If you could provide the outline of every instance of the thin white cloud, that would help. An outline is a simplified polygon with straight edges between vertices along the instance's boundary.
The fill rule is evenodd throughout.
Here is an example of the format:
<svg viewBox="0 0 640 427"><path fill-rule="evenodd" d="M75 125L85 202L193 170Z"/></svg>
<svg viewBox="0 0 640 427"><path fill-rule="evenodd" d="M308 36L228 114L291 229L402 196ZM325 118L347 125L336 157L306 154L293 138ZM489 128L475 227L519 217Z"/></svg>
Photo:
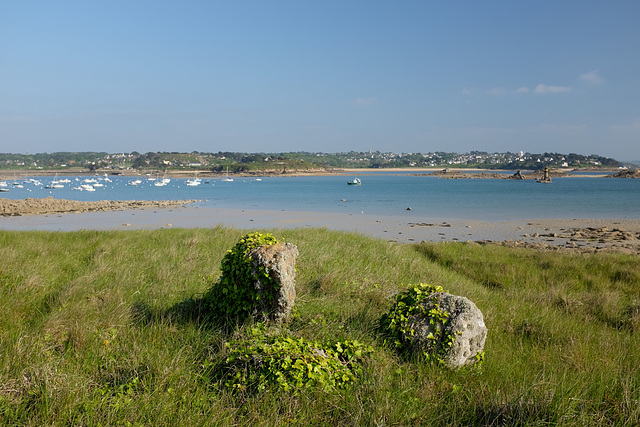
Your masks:
<svg viewBox="0 0 640 427"><path fill-rule="evenodd" d="M365 98L360 98L360 97L356 99L354 103L357 105L362 106L368 106L373 105L377 103L377 98L373 97Z"/></svg>
<svg viewBox="0 0 640 427"><path fill-rule="evenodd" d="M499 87L495 87L486 91L487 94L489 95L498 96L502 96L506 94L508 92L503 88Z"/></svg>
<svg viewBox="0 0 640 427"><path fill-rule="evenodd" d="M507 95L514 94L528 93L529 91L526 87L522 87L515 90L508 90L502 87L493 87L495 88L487 89L465 88L461 91L463 95L476 96L482 95L491 96L503 96Z"/></svg>
<svg viewBox="0 0 640 427"><path fill-rule="evenodd" d="M4 123L17 124L22 124L35 122L35 119L29 117L21 116L11 116L13 117L2 118L1 117L0 122Z"/></svg>
<svg viewBox="0 0 640 427"><path fill-rule="evenodd" d="M531 130L550 131L555 133L564 134L582 134L589 131L590 127L586 124L569 124L547 123L541 123L536 127Z"/></svg>
<svg viewBox="0 0 640 427"><path fill-rule="evenodd" d="M638 118L634 120L625 124L615 124L609 125L609 129L613 130L614 131L632 131L636 133L640 132L640 118Z"/></svg>
<svg viewBox="0 0 640 427"><path fill-rule="evenodd" d="M579 80L584 83L591 85L596 85L600 84L604 82L604 79L599 75L599 71L598 70L594 70L587 73L583 74L579 76Z"/></svg>
<svg viewBox="0 0 640 427"><path fill-rule="evenodd" d="M532 90L525 86L517 87L519 88L513 90L500 87L496 87L489 89L465 88L460 92L464 95L473 96L495 96L518 95L525 95L530 93L541 94L563 93L572 92L574 88L567 86L556 86L543 84L541 83Z"/></svg>
<svg viewBox="0 0 640 427"><path fill-rule="evenodd" d="M572 92L572 87L546 85L541 83L534 89L534 93L539 94L544 94L561 93Z"/></svg>

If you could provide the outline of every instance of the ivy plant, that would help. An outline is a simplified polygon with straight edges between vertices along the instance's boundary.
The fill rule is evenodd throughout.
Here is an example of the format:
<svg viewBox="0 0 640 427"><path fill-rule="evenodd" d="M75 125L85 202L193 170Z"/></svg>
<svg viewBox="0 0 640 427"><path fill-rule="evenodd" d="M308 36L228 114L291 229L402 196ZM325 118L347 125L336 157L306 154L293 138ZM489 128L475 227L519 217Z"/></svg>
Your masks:
<svg viewBox="0 0 640 427"><path fill-rule="evenodd" d="M366 355L372 352L372 348L356 341L343 341L321 345L318 343L295 337L287 333L279 333L269 332L262 324L258 324L249 331L248 337L239 339L227 343L228 357L216 367L225 387L234 391L260 391L271 385L288 392L314 387L329 390L346 387L354 382L363 373L362 362Z"/></svg>
<svg viewBox="0 0 640 427"><path fill-rule="evenodd" d="M385 337L385 342L388 342L401 353L406 353L416 351L415 340L415 331L412 326L416 318L426 318L430 325L427 344L421 346L420 353L429 361L445 364L443 358L451 347L458 331L451 331L446 327L449 321L449 313L440 307L438 300L438 294L446 291L440 286L424 284L417 285L410 285L406 291L397 295L395 305L379 319L379 328Z"/></svg>
<svg viewBox="0 0 640 427"><path fill-rule="evenodd" d="M227 319L232 318L243 319L256 314L256 309L260 304L260 299L273 297L277 291L277 285L265 270L261 267L258 273L264 286L260 293L252 284L251 261L248 254L254 249L264 245L272 245L278 243L277 239L269 233L252 232L243 236L232 249L228 250L221 263L221 275L219 279L211 288L205 296L208 306L215 317Z"/></svg>

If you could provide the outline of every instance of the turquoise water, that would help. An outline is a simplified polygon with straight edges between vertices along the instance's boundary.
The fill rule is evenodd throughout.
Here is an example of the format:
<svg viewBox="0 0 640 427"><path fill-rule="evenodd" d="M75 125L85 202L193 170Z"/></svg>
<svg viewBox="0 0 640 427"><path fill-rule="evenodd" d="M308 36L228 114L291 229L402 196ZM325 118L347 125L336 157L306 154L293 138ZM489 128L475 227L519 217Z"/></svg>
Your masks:
<svg viewBox="0 0 640 427"><path fill-rule="evenodd" d="M426 217L496 221L535 218L609 218L640 219L640 180L585 177L554 178L552 184L541 184L531 180L519 181L513 180L465 179L451 180L405 174L375 173L360 176L363 182L362 186L348 186L346 182L354 176L265 177L260 181L253 178L237 178L232 182L225 182L220 179L203 180L201 185L194 187L187 186L184 179L172 179L168 186L158 187L145 178L139 178L142 182L136 186L127 185L136 178L109 176L110 182L99 180L104 186L93 192L74 190L86 177L69 177L72 181L63 188L49 189L43 188L54 179L50 177L35 177L44 184L39 186L25 178L18 180L25 188L15 188L12 181L7 181L9 191L0 193L0 197L15 199L51 197L86 201L97 200L168 200L199 199L202 206L226 208L296 211L363 213L377 215L400 215L409 207L416 213Z"/></svg>

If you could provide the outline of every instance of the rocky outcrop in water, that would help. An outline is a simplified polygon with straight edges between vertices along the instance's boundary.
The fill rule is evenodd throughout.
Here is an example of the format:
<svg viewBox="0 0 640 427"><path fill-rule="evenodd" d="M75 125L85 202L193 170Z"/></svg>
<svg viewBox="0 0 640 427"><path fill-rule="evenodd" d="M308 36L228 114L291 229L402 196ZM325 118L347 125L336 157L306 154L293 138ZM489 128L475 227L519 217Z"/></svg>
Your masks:
<svg viewBox="0 0 640 427"><path fill-rule="evenodd" d="M449 169L445 169L443 170L425 174L418 174L415 176L435 176L444 179L513 179L518 180L537 179L543 179L545 175L544 171L538 171L523 173L519 170L513 174L506 173L486 172L466 172ZM548 177L559 177L568 176L570 175L562 171L554 170L550 170L548 173Z"/></svg>
<svg viewBox="0 0 640 427"><path fill-rule="evenodd" d="M628 170L623 170L614 174L608 175L605 177L610 178L640 178L640 170L636 169L626 169Z"/></svg>

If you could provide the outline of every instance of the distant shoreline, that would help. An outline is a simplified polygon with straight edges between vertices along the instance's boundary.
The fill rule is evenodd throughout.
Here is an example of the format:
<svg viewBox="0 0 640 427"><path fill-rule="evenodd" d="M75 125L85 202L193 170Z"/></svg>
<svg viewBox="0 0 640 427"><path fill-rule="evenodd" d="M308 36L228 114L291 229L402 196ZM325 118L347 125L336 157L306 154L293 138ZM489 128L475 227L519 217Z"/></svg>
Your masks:
<svg viewBox="0 0 640 427"><path fill-rule="evenodd" d="M363 175L384 172L391 173L442 174L444 170L452 174L493 173L500 173L504 175L511 173L515 174L517 170L445 167L441 166L432 168L334 168L299 170L259 170L228 174L234 177L276 177L327 176ZM226 172L187 170L178 171L174 170L163 171L155 169L139 170L134 169L117 171L109 169L89 170L85 168L71 168L63 170L40 170L26 169L6 171L0 171L0 180L8 181L24 179L24 177L47 176L101 176L105 175L110 176L151 176L155 177L164 176L171 178L191 178L195 175L202 178L222 178L226 176ZM595 176L600 177L621 170L608 168L604 169L589 169L555 168L550 171L554 173L562 172L568 177L577 177L570 172L590 173L591 177ZM522 174L539 172L539 170L521 169Z"/></svg>

